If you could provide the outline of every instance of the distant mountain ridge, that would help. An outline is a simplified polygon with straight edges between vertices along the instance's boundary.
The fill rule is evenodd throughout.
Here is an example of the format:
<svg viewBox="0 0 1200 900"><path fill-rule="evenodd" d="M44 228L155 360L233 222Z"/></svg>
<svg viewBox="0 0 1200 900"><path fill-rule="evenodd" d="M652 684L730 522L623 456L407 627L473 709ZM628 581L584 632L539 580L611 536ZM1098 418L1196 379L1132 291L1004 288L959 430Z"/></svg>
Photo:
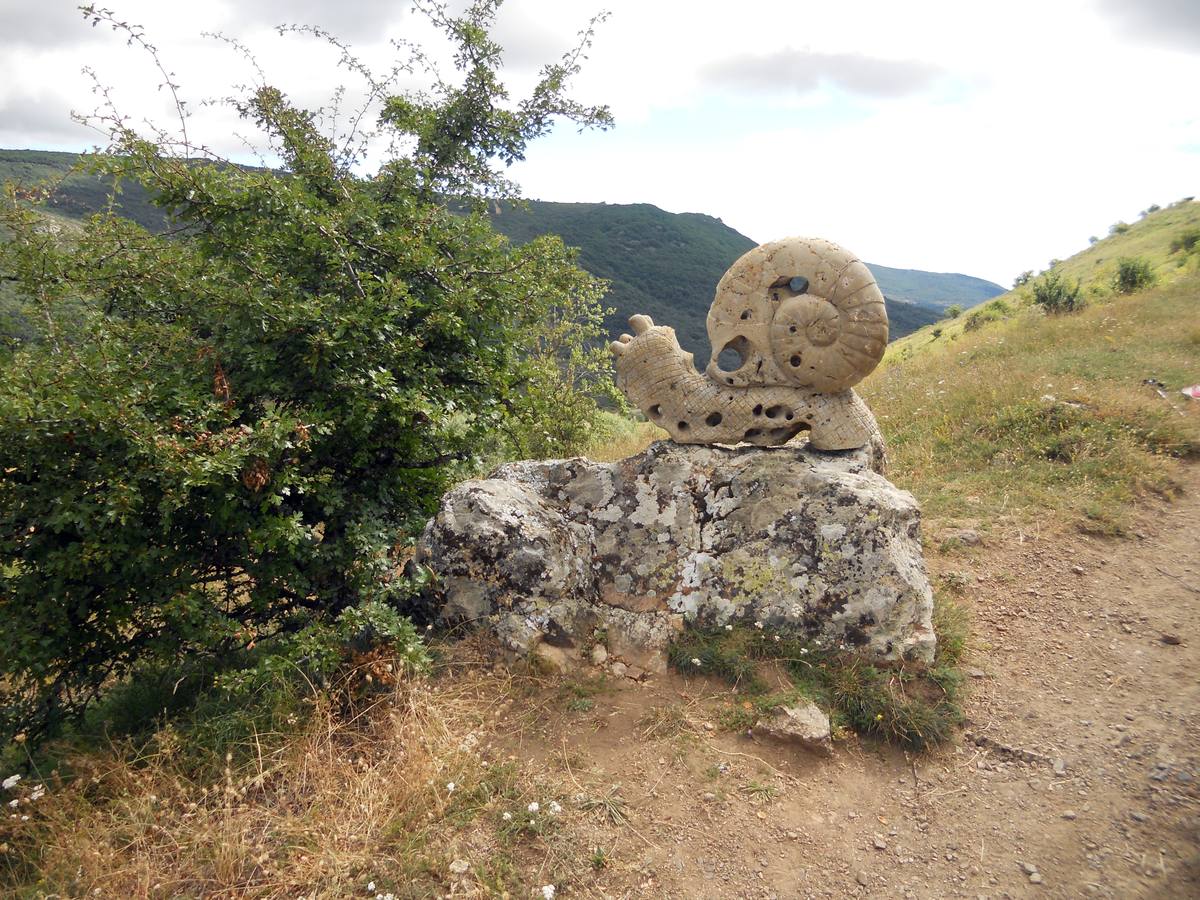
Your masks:
<svg viewBox="0 0 1200 900"><path fill-rule="evenodd" d="M649 204L561 203L535 200L522 207L509 204L494 205L490 213L495 228L519 244L542 234L560 234L567 245L578 247L582 267L611 284L604 304L616 310L604 323L613 337L627 329L628 317L641 312L675 328L681 343L703 365L709 353L705 321L717 282L728 267L757 242L708 215L693 213L669 213ZM941 318L946 307L956 303L967 307L1004 292L1004 287L971 276L894 268L869 264L887 301L891 338L898 338ZM59 177L63 180L44 205L61 216L80 219L106 206L109 187L100 180L82 173L67 174L78 160L77 154L47 151L0 150L0 182L10 180L25 185ZM165 228L165 217L137 184L125 184L117 202L122 213L152 231Z"/></svg>
<svg viewBox="0 0 1200 900"><path fill-rule="evenodd" d="M705 320L718 280L737 258L759 243L710 216L696 213L669 213L649 204L567 203L532 200L524 209L506 203L492 208L493 225L516 242L524 242L542 234L555 233L580 250L580 264L589 271L610 281L610 291L604 303L617 309L605 324L614 335L627 329L628 316L640 312L675 328L682 346L693 352L701 366L709 353ZM891 339L898 338L941 318L946 308L956 303L966 307L1004 292L1002 286L971 276L894 268L867 263L887 301Z"/></svg>

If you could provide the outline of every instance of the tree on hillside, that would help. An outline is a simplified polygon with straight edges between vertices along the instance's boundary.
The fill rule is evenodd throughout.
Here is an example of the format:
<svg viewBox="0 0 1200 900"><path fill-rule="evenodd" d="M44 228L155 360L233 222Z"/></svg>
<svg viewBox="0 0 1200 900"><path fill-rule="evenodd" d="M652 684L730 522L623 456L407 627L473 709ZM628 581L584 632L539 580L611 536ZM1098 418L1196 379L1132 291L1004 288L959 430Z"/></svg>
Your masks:
<svg viewBox="0 0 1200 900"><path fill-rule="evenodd" d="M459 17L434 2L417 4L454 46L455 78L436 74L427 92L399 92L364 68L341 43L342 64L365 78L379 131L397 148L371 177L361 177L363 136L323 134L317 117L264 79L235 101L240 115L267 135L283 171L240 168L196 148L181 99L179 134L138 135L113 109L103 117L113 136L110 151L87 158L90 173L143 184L176 225L162 236L110 214L96 215L69 241L50 232L10 185L1 219L13 238L0 249L0 272L37 312L41 339L7 361L0 386L0 622L8 651L0 657L0 734L35 733L85 708L108 684L134 671L168 667L181 678L202 662L233 685L282 668L319 680L340 660L348 636L388 638L413 651L416 637L395 612L412 586L398 574L408 540L448 484L498 452L573 452L586 437L597 396L611 389L607 360L592 340L599 336L601 287L554 237L515 247L493 231L481 211L484 198L513 196L514 187L501 172L558 118L603 128L611 122L606 108L579 105L564 94L591 40L591 25L561 62L544 67L531 95L513 104L499 76L502 49L489 37L499 0L477 0ZM92 23L116 27L160 60L139 29L92 7ZM395 71L426 71L429 59L416 49ZM179 91L160 64L167 90Z"/></svg>

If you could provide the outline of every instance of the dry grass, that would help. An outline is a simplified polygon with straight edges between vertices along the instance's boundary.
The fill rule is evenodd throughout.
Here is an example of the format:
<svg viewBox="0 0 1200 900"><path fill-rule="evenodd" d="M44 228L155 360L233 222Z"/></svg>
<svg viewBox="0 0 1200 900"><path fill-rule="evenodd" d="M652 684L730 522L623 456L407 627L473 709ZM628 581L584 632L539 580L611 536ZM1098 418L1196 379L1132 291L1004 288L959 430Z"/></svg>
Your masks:
<svg viewBox="0 0 1200 900"><path fill-rule="evenodd" d="M640 452L654 442L668 437L667 432L650 422L632 420L610 413L603 413L600 432L586 451L586 457L601 462L615 462Z"/></svg>
<svg viewBox="0 0 1200 900"><path fill-rule="evenodd" d="M1094 530L1117 533L1124 527L1130 502L1142 491L1171 492L1178 458L1200 456L1200 405L1181 396L1179 388L1200 380L1200 364L1188 333L1200 292L1200 277L1190 276L1145 293L1097 303L1077 314L1047 317L1033 309L1021 310L1011 319L929 345L910 355L893 356L860 386L887 437L894 481L915 493L930 516L1006 522L1077 523ZM1168 386L1161 391L1144 380L1157 379Z"/></svg>
<svg viewBox="0 0 1200 900"><path fill-rule="evenodd" d="M307 726L274 752L228 755L223 778L207 781L179 764L179 735L164 729L146 747L117 746L69 759L70 778L46 777L46 796L19 806L28 819L10 818L0 833L0 893L10 896L180 897L365 897L367 884L399 898L439 895L498 896L507 891L529 892L545 884L586 886L596 877L586 847L558 832L570 818L591 819L566 799L569 786L502 753L489 729L501 708L528 689L510 675L468 672L451 679L413 681L361 708L340 712L328 699L317 699ZM39 779L27 776L18 790L26 797ZM450 864L460 858L468 863L467 871L455 876Z"/></svg>

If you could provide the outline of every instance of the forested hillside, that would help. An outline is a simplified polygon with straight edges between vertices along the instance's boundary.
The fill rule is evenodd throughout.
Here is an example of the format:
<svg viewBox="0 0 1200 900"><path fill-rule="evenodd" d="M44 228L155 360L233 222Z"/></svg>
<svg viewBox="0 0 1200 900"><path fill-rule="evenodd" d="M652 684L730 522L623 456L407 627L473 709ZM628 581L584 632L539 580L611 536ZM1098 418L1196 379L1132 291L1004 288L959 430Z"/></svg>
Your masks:
<svg viewBox="0 0 1200 900"><path fill-rule="evenodd" d="M610 283L605 305L616 310L604 323L613 337L626 329L629 316L641 312L675 328L681 343L703 363L709 351L704 322L717 280L734 260L757 243L711 216L693 213L672 214L648 204L563 203L531 201L524 207L498 205L491 208L495 227L520 244L542 234L560 234L568 245L579 248L581 266ZM869 263L887 300L891 338L901 337L940 318L948 305L970 306L1003 292L1001 286L970 276L893 268ZM0 150L0 179L25 185L54 180L58 184L45 200L45 207L61 216L80 219L106 206L110 186L94 176L70 171L79 158L76 154L27 150ZM162 210L153 205L139 184L124 184L115 204L122 214L152 230L161 231L166 225Z"/></svg>

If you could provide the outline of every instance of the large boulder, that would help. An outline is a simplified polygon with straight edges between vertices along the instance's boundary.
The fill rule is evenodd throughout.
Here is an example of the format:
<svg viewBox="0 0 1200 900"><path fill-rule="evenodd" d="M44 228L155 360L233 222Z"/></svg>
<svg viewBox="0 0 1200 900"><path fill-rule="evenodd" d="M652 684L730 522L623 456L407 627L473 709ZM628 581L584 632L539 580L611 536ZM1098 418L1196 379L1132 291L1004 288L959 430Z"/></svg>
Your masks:
<svg viewBox="0 0 1200 900"><path fill-rule="evenodd" d="M574 657L601 638L611 659L654 672L666 664L662 651L685 622L716 626L739 622L803 633L814 639L852 646L880 660L933 658L932 597L918 537L920 514L916 500L880 475L874 450L823 452L806 447L686 446L660 441L640 454L609 464L580 458L507 464L485 479L466 482L449 492L418 543L417 560L434 571L436 588L429 600L442 621L484 623L512 650L524 654L545 643Z"/></svg>

